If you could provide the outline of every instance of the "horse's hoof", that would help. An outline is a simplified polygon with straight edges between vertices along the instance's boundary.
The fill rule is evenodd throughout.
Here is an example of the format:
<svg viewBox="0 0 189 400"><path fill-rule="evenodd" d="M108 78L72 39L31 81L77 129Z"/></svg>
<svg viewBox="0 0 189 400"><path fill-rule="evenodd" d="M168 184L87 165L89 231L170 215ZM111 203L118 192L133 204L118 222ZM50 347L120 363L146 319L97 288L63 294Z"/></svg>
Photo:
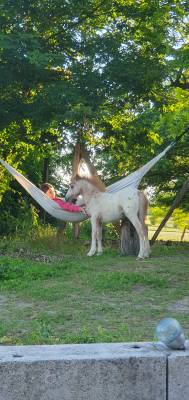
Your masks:
<svg viewBox="0 0 189 400"><path fill-rule="evenodd" d="M103 253L104 252L99 252L98 251L97 256L101 256Z"/></svg>
<svg viewBox="0 0 189 400"><path fill-rule="evenodd" d="M94 252L88 252L87 255L88 256L90 257L94 255L96 253Z"/></svg>
<svg viewBox="0 0 189 400"><path fill-rule="evenodd" d="M137 260L141 261L139 260L145 260L150 257L146 255L147 256L139 256L138 255Z"/></svg>

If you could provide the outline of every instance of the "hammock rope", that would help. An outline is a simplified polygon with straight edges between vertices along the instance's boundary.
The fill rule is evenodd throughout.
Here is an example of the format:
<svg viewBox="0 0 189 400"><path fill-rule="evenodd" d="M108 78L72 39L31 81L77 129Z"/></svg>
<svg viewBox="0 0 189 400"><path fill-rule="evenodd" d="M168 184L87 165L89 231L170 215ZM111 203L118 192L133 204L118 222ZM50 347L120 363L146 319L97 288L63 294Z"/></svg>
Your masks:
<svg viewBox="0 0 189 400"><path fill-rule="evenodd" d="M56 218L68 222L81 222L87 219L87 217L84 213L80 212L73 212L67 211L62 208L55 202L51 199L46 196L46 194L37 187L19 172L11 166L0 158L0 162L8 171L20 184L43 209L52 216ZM175 144L178 141L175 141L170 144L160 153L143 166L137 170L114 183L108 186L106 189L109 193L119 191L129 186L138 187L143 177Z"/></svg>

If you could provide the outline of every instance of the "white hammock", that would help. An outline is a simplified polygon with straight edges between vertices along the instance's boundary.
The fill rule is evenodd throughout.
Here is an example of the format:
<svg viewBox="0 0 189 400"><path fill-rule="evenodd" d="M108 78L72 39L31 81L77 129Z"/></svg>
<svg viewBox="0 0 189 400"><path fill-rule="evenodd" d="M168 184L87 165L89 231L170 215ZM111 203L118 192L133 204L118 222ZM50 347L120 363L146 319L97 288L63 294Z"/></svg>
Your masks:
<svg viewBox="0 0 189 400"><path fill-rule="evenodd" d="M107 189L110 192L112 192L120 190L128 186L133 186L137 189L144 175L160 160L175 143L176 142L173 142L164 149L160 154L156 156L146 164L137 170L123 178L116 182L108 186Z"/></svg>
<svg viewBox="0 0 189 400"><path fill-rule="evenodd" d="M52 216L56 218L64 221L73 222L80 222L86 220L88 217L81 212L71 212L67 211L62 208L55 202L46 196L46 194L37 187L20 173L17 171L6 162L1 159L0 160L1 163L12 175L43 209ZM165 150L151 160L146 164L134 172L118 181L114 183L107 187L107 192L115 192L123 189L128 186L138 187L144 175L152 168L154 164L158 162L175 143L173 141L170 145L165 148Z"/></svg>

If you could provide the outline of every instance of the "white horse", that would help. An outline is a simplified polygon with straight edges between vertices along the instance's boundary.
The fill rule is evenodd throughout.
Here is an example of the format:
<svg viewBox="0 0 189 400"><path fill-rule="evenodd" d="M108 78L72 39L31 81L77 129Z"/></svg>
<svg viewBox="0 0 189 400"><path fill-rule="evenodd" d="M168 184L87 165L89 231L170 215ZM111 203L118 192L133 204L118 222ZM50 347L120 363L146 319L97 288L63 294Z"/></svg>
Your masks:
<svg viewBox="0 0 189 400"><path fill-rule="evenodd" d="M130 186L114 193L110 193L105 190L95 178L87 178L76 175L73 179L66 194L65 199L69 201L76 198L80 195L82 195L87 214L90 216L92 228L92 235L91 248L87 255L92 257L96 252L96 243L97 241L98 255L102 253L102 222L107 223L116 221L126 217L129 219L135 228L138 234L140 242L140 248L138 258L143 259L149 257L150 251L150 247L144 220L147 207L147 200L144 193Z"/></svg>

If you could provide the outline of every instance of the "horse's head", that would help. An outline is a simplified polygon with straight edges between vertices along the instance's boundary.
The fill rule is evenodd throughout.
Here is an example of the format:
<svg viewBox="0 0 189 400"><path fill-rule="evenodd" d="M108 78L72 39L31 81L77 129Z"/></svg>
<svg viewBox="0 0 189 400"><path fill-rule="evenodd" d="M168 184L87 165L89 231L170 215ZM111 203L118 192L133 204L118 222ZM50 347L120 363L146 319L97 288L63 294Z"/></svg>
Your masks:
<svg viewBox="0 0 189 400"><path fill-rule="evenodd" d="M77 175L73 178L72 179L67 192L65 196L65 200L68 201L70 201L76 199L81 193L81 188L79 183L81 179L82 178L78 175Z"/></svg>
<svg viewBox="0 0 189 400"><path fill-rule="evenodd" d="M71 181L69 188L66 194L65 199L70 201L77 198L80 195L84 196L85 195L94 195L94 192L104 192L105 190L105 185L96 177L95 176L91 178L83 177L76 175Z"/></svg>

